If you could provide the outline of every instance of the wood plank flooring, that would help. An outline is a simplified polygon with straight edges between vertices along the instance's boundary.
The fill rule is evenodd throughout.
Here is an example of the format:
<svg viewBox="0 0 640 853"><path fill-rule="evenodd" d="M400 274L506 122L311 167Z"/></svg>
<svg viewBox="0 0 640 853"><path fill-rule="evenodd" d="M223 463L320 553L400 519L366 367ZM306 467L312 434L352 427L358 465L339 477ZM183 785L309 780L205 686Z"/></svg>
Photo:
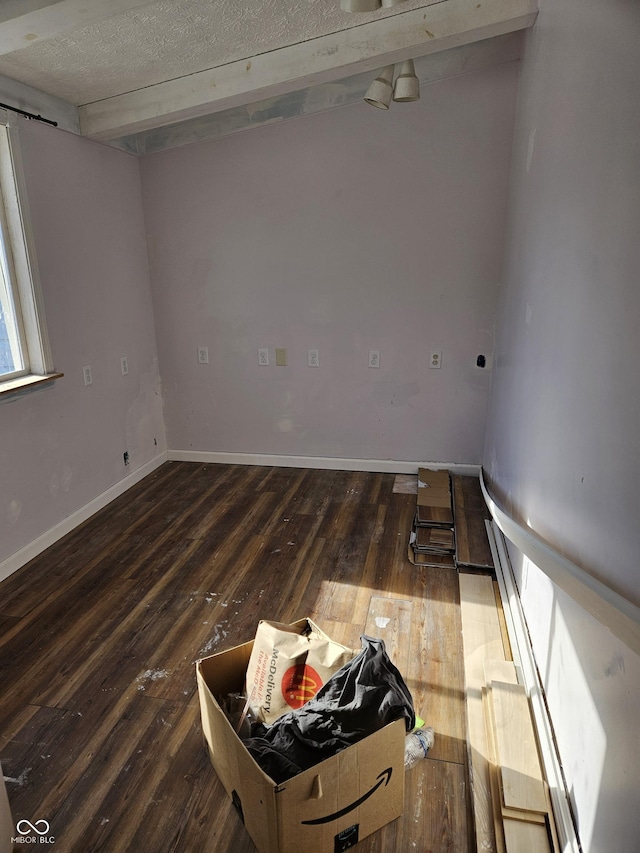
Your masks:
<svg viewBox="0 0 640 853"><path fill-rule="evenodd" d="M415 494L394 492L394 475L173 462L164 465L0 585L0 756L15 821L47 819L57 852L249 853L255 849L210 765L202 740L194 667L197 659L252 638L260 618L289 622L308 615L337 640L358 647L365 628L386 639L413 695L417 713L436 731L435 745L428 758L406 774L405 814L357 846L364 853L470 853L473 845L466 763L464 677L457 571L410 565L406 548L415 508Z"/></svg>

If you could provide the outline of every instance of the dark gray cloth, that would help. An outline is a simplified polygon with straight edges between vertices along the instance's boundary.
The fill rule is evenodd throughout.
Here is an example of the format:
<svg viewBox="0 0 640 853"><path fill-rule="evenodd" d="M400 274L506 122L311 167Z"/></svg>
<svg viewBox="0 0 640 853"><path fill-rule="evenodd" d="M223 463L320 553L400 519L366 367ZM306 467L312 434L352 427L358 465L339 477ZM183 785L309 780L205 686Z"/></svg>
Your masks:
<svg viewBox="0 0 640 853"><path fill-rule="evenodd" d="M251 738L244 741L248 750L264 771L277 783L281 783L364 738L395 720L404 718L407 732L415 727L415 716L412 697L400 673L388 657L383 640L362 636L361 640L363 648L353 659L334 674L313 698L299 709L287 713L268 727L263 724L254 725Z"/></svg>

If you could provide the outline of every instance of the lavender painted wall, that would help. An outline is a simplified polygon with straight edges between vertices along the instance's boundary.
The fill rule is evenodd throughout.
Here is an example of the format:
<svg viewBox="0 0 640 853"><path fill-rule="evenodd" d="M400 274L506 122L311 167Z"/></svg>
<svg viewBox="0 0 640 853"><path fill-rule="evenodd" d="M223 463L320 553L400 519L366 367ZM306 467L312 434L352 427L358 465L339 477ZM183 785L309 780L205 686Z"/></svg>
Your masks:
<svg viewBox="0 0 640 853"><path fill-rule="evenodd" d="M500 265L518 69L513 63L423 87L421 102L395 105L385 114L363 104L143 158L141 169L169 447L174 450L480 463L490 373L475 366L477 354L491 355ZM427 369L431 349L443 350L442 369ZM275 347L287 347L288 367L275 367ZM257 365L257 348L269 347L271 367ZM307 348L319 349L320 368L307 367ZM380 350L380 369L368 369L368 350ZM209 365L197 364L196 347L208 346Z"/></svg>
<svg viewBox="0 0 640 853"><path fill-rule="evenodd" d="M513 200L504 272L505 290L502 299L484 464L497 495L538 534L627 597L640 605L637 526L640 513L640 294L638 279L640 268L640 49L640 7L633 3L562 0L555 5L543 0L540 17L528 40L521 81L511 191Z"/></svg>
<svg viewBox="0 0 640 853"><path fill-rule="evenodd" d="M0 562L78 510L164 450L164 431L137 159L130 156L35 123L21 122L19 132L48 329L56 369L66 375L50 388L0 403ZM91 364L94 384L84 388L82 366ZM128 357L129 375L121 376L120 356ZM123 465L123 451L130 451L130 467Z"/></svg>
<svg viewBox="0 0 640 853"><path fill-rule="evenodd" d="M510 511L561 552L638 605L640 601L638 538L640 463L640 297L640 182L640 6L629 2L589 0L541 0L538 21L527 39L519 91L503 292L501 298L484 465L490 486ZM511 555L585 853L625 853L638 847L640 820L636 799L640 784L638 709L640 705L640 660L552 583L523 555L511 547Z"/></svg>

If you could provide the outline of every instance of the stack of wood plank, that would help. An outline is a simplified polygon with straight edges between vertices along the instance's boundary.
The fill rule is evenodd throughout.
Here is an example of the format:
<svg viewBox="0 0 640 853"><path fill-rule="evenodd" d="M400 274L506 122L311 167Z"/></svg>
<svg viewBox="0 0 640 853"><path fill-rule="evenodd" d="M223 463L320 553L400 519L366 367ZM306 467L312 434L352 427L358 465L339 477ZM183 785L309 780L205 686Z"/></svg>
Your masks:
<svg viewBox="0 0 640 853"><path fill-rule="evenodd" d="M464 651L468 730L467 735L477 849L499 853L556 853L559 849L549 794L539 759L535 730L525 687L518 683L516 668L507 657L510 653L499 623L494 585L490 576L461 573L459 577Z"/></svg>
<svg viewBox="0 0 640 853"><path fill-rule="evenodd" d="M417 503L413 527L411 532L409 548L409 558L413 564L440 567L454 567L455 542L452 497L449 472L445 470L432 470L420 467L418 475Z"/></svg>
<svg viewBox="0 0 640 853"><path fill-rule="evenodd" d="M479 477L457 475L453 474L452 479L453 501L455 525L455 559L457 568L494 569L494 565L484 520L490 517L481 489Z"/></svg>
<svg viewBox="0 0 640 853"><path fill-rule="evenodd" d="M498 661L485 661L485 685L482 690L488 753L492 808L498 850L507 853L523 853L527 851L546 853L557 851L558 847L548 789L542 773L528 699L524 686L517 683L516 671L512 662Z"/></svg>

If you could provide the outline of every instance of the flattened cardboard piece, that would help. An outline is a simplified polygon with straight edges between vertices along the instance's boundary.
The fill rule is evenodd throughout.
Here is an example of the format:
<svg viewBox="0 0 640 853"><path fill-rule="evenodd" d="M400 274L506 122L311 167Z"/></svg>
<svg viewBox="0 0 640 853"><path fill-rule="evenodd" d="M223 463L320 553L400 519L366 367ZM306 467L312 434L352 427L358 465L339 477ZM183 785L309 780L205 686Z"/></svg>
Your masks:
<svg viewBox="0 0 640 853"><path fill-rule="evenodd" d="M369 835L402 814L404 799L404 751L405 725L403 720L398 720L343 751L279 785L263 772L237 736L215 697L242 691L247 666L253 646L252 641L196 662L196 670L203 732L213 766L260 853L297 853L304 848L318 853L334 853ZM307 619L293 624L303 627ZM336 842L336 836L343 834L343 839Z"/></svg>
<svg viewBox="0 0 640 853"><path fill-rule="evenodd" d="M426 506L444 508L451 508L451 492L447 489L441 489L419 488L417 496L417 504L420 506Z"/></svg>
<svg viewBox="0 0 640 853"><path fill-rule="evenodd" d="M429 469L419 468L418 480L417 505L422 506L435 507L452 510L450 480L448 471L444 470L433 471Z"/></svg>
<svg viewBox="0 0 640 853"><path fill-rule="evenodd" d="M436 470L423 468L419 468L418 477L418 489L428 487L432 489L443 489L448 491L450 487L449 471L444 469Z"/></svg>

